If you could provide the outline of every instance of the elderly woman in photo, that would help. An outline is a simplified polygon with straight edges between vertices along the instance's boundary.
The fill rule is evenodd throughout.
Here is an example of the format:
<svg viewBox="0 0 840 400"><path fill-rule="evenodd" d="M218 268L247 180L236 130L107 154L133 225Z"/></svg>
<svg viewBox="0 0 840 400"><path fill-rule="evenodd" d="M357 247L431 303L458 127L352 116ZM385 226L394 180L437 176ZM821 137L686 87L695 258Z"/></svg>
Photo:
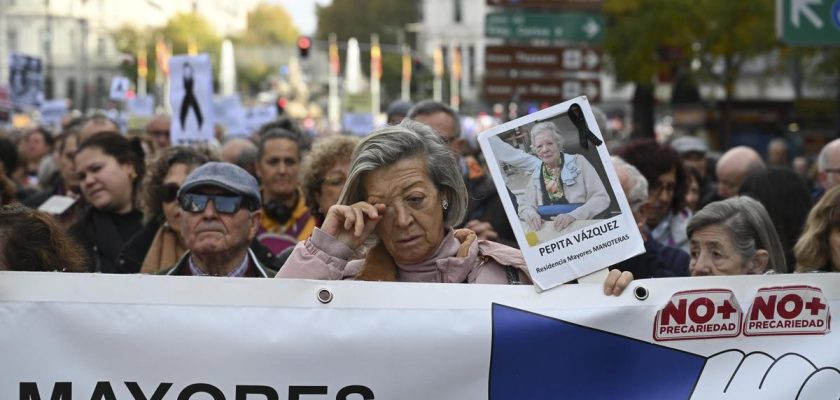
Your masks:
<svg viewBox="0 0 840 400"><path fill-rule="evenodd" d="M765 208L757 201L748 197L734 197L721 201L711 203L694 215L687 225L691 259L689 268L692 276L763 274L767 272L785 272L785 260L781 244L772 222Z"/></svg>
<svg viewBox="0 0 840 400"><path fill-rule="evenodd" d="M591 219L609 208L610 198L597 172L590 162L582 155L564 153L564 139L551 121L534 124L530 132L531 142L533 150L543 163L535 170L529 182L525 196L519 207L519 217L523 220L534 230L540 230L544 222L543 216L548 217L543 206L555 205L566 210L550 217L555 231L561 231L576 220Z"/></svg>
<svg viewBox="0 0 840 400"><path fill-rule="evenodd" d="M383 127L363 139L354 152L347 181L338 203L329 209L323 224L305 241L298 244L277 276L284 278L330 279L348 279L384 281L456 283L493 283L498 284L531 283L523 257L519 250L493 242L477 239L475 233L466 229L455 230L451 227L462 220L466 209L468 195L458 167L449 150L428 126L405 119L400 125ZM605 284L605 292L618 294L632 278L631 274L614 271Z"/></svg>
<svg viewBox="0 0 840 400"><path fill-rule="evenodd" d="M840 187L834 187L825 193L809 213L802 234L794 248L796 260L796 272L840 272Z"/></svg>

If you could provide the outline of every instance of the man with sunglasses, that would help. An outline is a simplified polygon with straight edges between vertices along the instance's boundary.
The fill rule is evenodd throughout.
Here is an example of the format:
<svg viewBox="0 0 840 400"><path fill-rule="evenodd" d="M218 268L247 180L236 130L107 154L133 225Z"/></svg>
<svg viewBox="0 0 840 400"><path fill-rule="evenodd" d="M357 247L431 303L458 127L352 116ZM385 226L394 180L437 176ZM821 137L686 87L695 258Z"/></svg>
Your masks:
<svg viewBox="0 0 840 400"><path fill-rule="evenodd" d="M230 163L210 162L196 169L189 174L178 192L178 201L183 213L181 220L181 232L188 251L175 266L163 273L167 275L222 276L233 277L273 277L277 272L262 265L249 247L257 232L261 215L261 197L256 179L243 169Z"/></svg>

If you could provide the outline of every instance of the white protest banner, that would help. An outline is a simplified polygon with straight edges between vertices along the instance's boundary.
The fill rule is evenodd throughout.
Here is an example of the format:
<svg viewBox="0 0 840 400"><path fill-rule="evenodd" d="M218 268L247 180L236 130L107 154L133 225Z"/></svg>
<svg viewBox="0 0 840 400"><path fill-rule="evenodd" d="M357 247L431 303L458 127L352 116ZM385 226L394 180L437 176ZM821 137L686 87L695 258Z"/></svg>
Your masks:
<svg viewBox="0 0 840 400"><path fill-rule="evenodd" d="M63 117L68 111L67 101L63 99L57 99L55 100L51 100L43 101L40 106L40 119L43 124L51 126L55 126L59 125Z"/></svg>
<svg viewBox="0 0 840 400"><path fill-rule="evenodd" d="M249 135L258 131L261 126L276 119L277 115L277 110L275 106L271 104L259 105L247 108L244 112L245 124L245 128Z"/></svg>
<svg viewBox="0 0 840 400"><path fill-rule="evenodd" d="M142 96L136 96L126 101L126 114L132 117L150 118L154 116L154 97L149 95Z"/></svg>
<svg viewBox="0 0 840 400"><path fill-rule="evenodd" d="M116 101L124 101L128 100L129 96L130 86L130 81L127 77L119 76L113 77L110 89L110 99Z"/></svg>
<svg viewBox="0 0 840 400"><path fill-rule="evenodd" d="M9 64L9 87L11 96L11 100L15 107L21 108L28 107L38 107L43 100L44 96L43 89L43 67L42 60L38 57L17 53L11 53Z"/></svg>
<svg viewBox="0 0 840 400"><path fill-rule="evenodd" d="M242 106L238 95L231 95L218 98L214 101L214 110L218 121L225 129L226 135L233 137L248 136L251 132L248 131L246 122L245 111Z"/></svg>
<svg viewBox="0 0 840 400"><path fill-rule="evenodd" d="M607 267L643 252L644 245L633 215L617 177L598 126L585 97L579 97L479 133L479 141L498 192L502 194L501 199L533 280L542 289L548 289Z"/></svg>
<svg viewBox="0 0 840 400"><path fill-rule="evenodd" d="M210 142L214 137L214 128L215 120L213 105L212 65L208 54L200 54L195 56L180 55L171 57L169 63L170 69L170 101L173 112L171 128L171 141L173 145L184 145Z"/></svg>
<svg viewBox="0 0 840 400"><path fill-rule="evenodd" d="M840 307L840 274L813 274L636 280L621 297L603 296L600 285L566 285L538 294L529 286L436 284L8 272L0 272L0 398L5 399L291 399L302 400L331 399L481 399L504 400L539 399L836 399L840 393L840 333L830 330L831 314Z"/></svg>

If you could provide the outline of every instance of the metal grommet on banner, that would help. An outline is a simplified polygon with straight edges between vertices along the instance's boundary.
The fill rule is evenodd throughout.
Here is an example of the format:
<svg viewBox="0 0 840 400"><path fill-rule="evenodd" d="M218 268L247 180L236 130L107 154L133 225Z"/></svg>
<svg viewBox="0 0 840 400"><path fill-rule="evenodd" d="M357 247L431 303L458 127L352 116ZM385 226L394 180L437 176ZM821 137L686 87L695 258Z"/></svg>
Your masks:
<svg viewBox="0 0 840 400"><path fill-rule="evenodd" d="M647 299L649 295L648 291L645 287L641 286L637 286L633 291L635 297L639 300L643 301Z"/></svg>
<svg viewBox="0 0 840 400"><path fill-rule="evenodd" d="M331 302L333 298L333 294L327 289L320 289L317 294L317 298L321 303L326 304Z"/></svg>

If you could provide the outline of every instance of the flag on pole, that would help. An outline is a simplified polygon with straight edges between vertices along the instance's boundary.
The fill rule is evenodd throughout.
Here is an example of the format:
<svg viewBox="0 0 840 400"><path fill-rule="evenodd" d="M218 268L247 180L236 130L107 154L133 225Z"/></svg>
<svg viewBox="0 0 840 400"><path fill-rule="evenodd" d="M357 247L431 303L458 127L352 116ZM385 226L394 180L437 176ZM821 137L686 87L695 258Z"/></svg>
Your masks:
<svg viewBox="0 0 840 400"><path fill-rule="evenodd" d="M340 64L339 51L335 34L331 34L329 38L329 60L332 74L339 75L340 71Z"/></svg>
<svg viewBox="0 0 840 400"><path fill-rule="evenodd" d="M138 78L145 79L148 75L147 54L145 48L141 48L137 50L137 72Z"/></svg>
<svg viewBox="0 0 840 400"><path fill-rule="evenodd" d="M164 42L163 38L159 37L156 41L155 51L156 55L156 59L158 71L162 72L162 77L169 77L169 58L171 57L171 53L166 43Z"/></svg>

